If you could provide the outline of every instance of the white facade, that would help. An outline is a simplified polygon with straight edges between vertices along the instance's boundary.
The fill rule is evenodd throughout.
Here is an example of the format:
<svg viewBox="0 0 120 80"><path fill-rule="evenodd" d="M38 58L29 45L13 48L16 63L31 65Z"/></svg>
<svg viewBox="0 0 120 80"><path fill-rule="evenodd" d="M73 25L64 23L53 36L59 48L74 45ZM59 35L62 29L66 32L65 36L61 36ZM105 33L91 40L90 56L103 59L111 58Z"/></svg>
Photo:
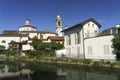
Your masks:
<svg viewBox="0 0 120 80"><path fill-rule="evenodd" d="M33 32L29 33L29 37L32 38L37 37L39 35L36 33L31 33Z"/></svg>
<svg viewBox="0 0 120 80"><path fill-rule="evenodd" d="M88 59L106 59L115 60L116 58L116 56L113 52L114 49L112 47L112 39L115 37L112 35L108 35L110 36L103 36L91 38L85 39L85 58Z"/></svg>
<svg viewBox="0 0 120 80"><path fill-rule="evenodd" d="M57 31L61 34L57 35L58 34L48 30L44 31L37 31L37 28L33 26L32 27L30 23L32 22L28 19L26 20L25 21L25 25L19 27L18 31L16 30L9 30L11 31L7 30L3 32L5 33L1 34L0 35L0 45L2 45L6 47L6 49L8 49L10 41L11 42L12 41L16 42L20 42L20 37L22 37L21 42L23 41L27 41L28 43L23 45L22 44L22 49L23 51L28 50L33 50L33 48L29 43L31 43L31 39L35 37L37 37L39 39L43 40L43 42L50 42L46 40L48 39L47 38L50 36L61 36L62 30L62 24L60 16L57 16L57 23L59 24L56 29L57 29ZM26 37L23 36L24 34L25 36ZM59 28L61 29L58 29Z"/></svg>
<svg viewBox="0 0 120 80"><path fill-rule="evenodd" d="M39 38L37 39L42 39L44 43L45 42L49 42L51 41L47 40L49 36L58 36L54 33L46 33L48 32L43 33L39 32L37 37Z"/></svg>
<svg viewBox="0 0 120 80"><path fill-rule="evenodd" d="M111 40L115 37L113 35L105 36L101 36L97 37L99 32L99 28L102 26L93 19L89 19L87 20L86 20L82 22L81 23L71 27L64 30L62 31L64 31L65 39L64 45L65 45L66 52L66 56L68 57L72 57L84 59L105 59L114 60L116 59L116 55L113 53L112 42Z"/></svg>
<svg viewBox="0 0 120 80"><path fill-rule="evenodd" d="M64 38L65 38L64 45L65 45L65 49L66 49L66 55L67 57L82 57L85 56L83 55L83 36L82 36L83 31L81 27L77 27L77 28L72 29L72 31L66 31L64 35L65 35ZM79 36L79 39L78 39L78 36ZM78 34L78 36L77 35ZM79 41L78 41L79 40Z"/></svg>
<svg viewBox="0 0 120 80"><path fill-rule="evenodd" d="M32 27L27 26L29 27L27 27L26 25L25 27L21 27L20 26L19 31L36 31L36 29Z"/></svg>
<svg viewBox="0 0 120 80"><path fill-rule="evenodd" d="M66 53L67 55L65 56L69 57L84 58L85 58L85 52L84 43L84 39L87 38L97 36L97 35L99 32L99 26L101 26L92 19L89 19L85 21L72 27L68 28L65 30L64 31L65 39L64 46L65 44Z"/></svg>
<svg viewBox="0 0 120 80"><path fill-rule="evenodd" d="M28 18L26 21L25 19L25 25L20 27L19 30L20 31L37 31L36 27L30 25L30 21L31 22Z"/></svg>
<svg viewBox="0 0 120 80"><path fill-rule="evenodd" d="M11 41L20 42L20 37L19 36L15 37L16 36L11 37L13 36L9 37L11 36L7 37L2 36L2 38L0 35L0 45L6 46L5 47L7 50L9 48L9 44ZM21 42L24 41L28 40L28 37L22 37L21 40Z"/></svg>
<svg viewBox="0 0 120 80"><path fill-rule="evenodd" d="M99 29L98 25L95 24L95 23L91 21L87 23L83 26L84 32L84 38L92 37L97 36L99 32Z"/></svg>
<svg viewBox="0 0 120 80"><path fill-rule="evenodd" d="M60 49L62 50L57 50L55 51L56 57L59 57L57 58L62 57L66 57L66 49Z"/></svg>

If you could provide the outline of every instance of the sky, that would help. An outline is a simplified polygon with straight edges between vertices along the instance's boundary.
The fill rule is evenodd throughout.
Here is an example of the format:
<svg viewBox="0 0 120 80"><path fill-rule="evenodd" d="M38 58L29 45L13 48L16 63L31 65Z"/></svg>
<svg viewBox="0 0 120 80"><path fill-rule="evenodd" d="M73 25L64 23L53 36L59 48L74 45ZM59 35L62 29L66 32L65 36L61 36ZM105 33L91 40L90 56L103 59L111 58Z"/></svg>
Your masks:
<svg viewBox="0 0 120 80"><path fill-rule="evenodd" d="M101 31L108 28L113 27L117 24L120 24L120 0L0 0L0 33L5 30L18 30L19 27L25 24L25 20L28 19L32 20L31 21L31 25L37 27L38 32L39 31L50 30L55 32L55 22L57 14L58 14L61 16L64 30L66 24L67 25L70 27L83 21L87 19L92 17L93 18L102 25L101 29L100 29Z"/></svg>

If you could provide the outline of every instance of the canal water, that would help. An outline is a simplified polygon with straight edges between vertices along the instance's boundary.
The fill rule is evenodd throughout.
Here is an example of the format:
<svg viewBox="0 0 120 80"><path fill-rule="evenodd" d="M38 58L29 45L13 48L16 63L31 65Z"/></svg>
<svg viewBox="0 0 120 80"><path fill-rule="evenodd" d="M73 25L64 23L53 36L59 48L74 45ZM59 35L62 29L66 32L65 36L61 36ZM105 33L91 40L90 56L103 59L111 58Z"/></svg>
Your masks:
<svg viewBox="0 0 120 80"><path fill-rule="evenodd" d="M120 80L120 70L118 69L107 68L91 67L80 66L74 65L75 66L71 65L60 65L43 63L35 62L28 62L10 61L6 60L6 61L1 60L0 63L0 80Z"/></svg>

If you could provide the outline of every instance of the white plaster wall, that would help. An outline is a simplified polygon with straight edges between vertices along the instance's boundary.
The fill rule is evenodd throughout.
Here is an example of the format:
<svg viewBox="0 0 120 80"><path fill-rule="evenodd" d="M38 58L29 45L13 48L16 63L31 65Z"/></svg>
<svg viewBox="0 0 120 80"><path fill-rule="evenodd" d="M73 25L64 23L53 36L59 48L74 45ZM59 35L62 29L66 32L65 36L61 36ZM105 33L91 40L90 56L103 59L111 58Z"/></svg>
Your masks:
<svg viewBox="0 0 120 80"><path fill-rule="evenodd" d="M41 39L41 35L42 34L38 33L38 39Z"/></svg>
<svg viewBox="0 0 120 80"><path fill-rule="evenodd" d="M85 39L85 58L88 59L109 59L113 60L116 59L114 52L113 54L112 41L111 40L115 37L112 35L108 35L110 36L104 36L92 38ZM109 53L107 54L104 53L104 45L108 45L109 47ZM89 54L88 51L88 46L92 46L92 54Z"/></svg>
<svg viewBox="0 0 120 80"><path fill-rule="evenodd" d="M23 51L27 50L31 50L31 48L30 44L25 44L27 45L22 45L22 49Z"/></svg>
<svg viewBox="0 0 120 80"><path fill-rule="evenodd" d="M7 50L9 46L9 44L11 41L20 42L20 37L0 37L0 45L4 45L6 48ZM25 41L28 40L28 37L23 37L22 36L21 41ZM3 40L5 40L5 43L2 43Z"/></svg>
<svg viewBox="0 0 120 80"><path fill-rule="evenodd" d="M30 38L34 38L36 36L37 38L37 32L35 33L29 33L29 36Z"/></svg>
<svg viewBox="0 0 120 80"><path fill-rule="evenodd" d="M41 34L43 37L42 38L45 39L46 39L50 36L56 36L56 34L48 33L43 33L45 34L38 33L38 39L42 39L41 38Z"/></svg>
<svg viewBox="0 0 120 80"><path fill-rule="evenodd" d="M99 33L99 27L93 22L89 22L87 23L83 26L84 32L84 38L88 37L86 36L89 35L89 37L93 37L98 35L96 34L95 33L96 30L96 33ZM89 26L88 27L88 25L89 25ZM94 26L93 27L93 25L94 25ZM88 34L88 32L89 32L89 33Z"/></svg>
<svg viewBox="0 0 120 80"><path fill-rule="evenodd" d="M68 31L65 31L64 35L65 34L64 39L65 37L65 41L64 44L66 51L66 56L69 57L76 57L81 58L79 57L83 58L83 31L82 33L83 30L81 26L79 27L78 27ZM78 31L80 34L80 44L75 44L75 35ZM67 45L67 36L70 35L71 37L71 45ZM77 51L78 47L80 52L77 52L78 50Z"/></svg>
<svg viewBox="0 0 120 80"><path fill-rule="evenodd" d="M19 31L37 31L35 28L31 27L21 27L20 26Z"/></svg>
<svg viewBox="0 0 120 80"><path fill-rule="evenodd" d="M43 35L43 39L46 39L50 36L56 36L56 34L46 33Z"/></svg>

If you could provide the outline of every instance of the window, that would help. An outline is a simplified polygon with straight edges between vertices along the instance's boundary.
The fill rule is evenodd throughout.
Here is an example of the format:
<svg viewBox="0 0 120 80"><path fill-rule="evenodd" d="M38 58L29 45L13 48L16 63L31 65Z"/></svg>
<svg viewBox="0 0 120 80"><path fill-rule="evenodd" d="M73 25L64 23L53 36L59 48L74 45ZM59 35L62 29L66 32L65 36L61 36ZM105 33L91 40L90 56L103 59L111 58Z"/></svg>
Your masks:
<svg viewBox="0 0 120 80"><path fill-rule="evenodd" d="M79 44L80 42L80 33L78 31L75 35L75 44Z"/></svg>
<svg viewBox="0 0 120 80"><path fill-rule="evenodd" d="M79 58L80 54L80 47L77 47L77 55Z"/></svg>
<svg viewBox="0 0 120 80"><path fill-rule="evenodd" d="M6 41L4 40L2 40L2 43L6 43Z"/></svg>
<svg viewBox="0 0 120 80"><path fill-rule="evenodd" d="M61 26L60 21L58 22L58 26Z"/></svg>
<svg viewBox="0 0 120 80"><path fill-rule="evenodd" d="M87 30L87 37L90 37L90 32L91 31Z"/></svg>
<svg viewBox="0 0 120 80"><path fill-rule="evenodd" d="M66 50L69 57L71 56L71 48L67 48Z"/></svg>
<svg viewBox="0 0 120 80"><path fill-rule="evenodd" d="M92 27L94 27L94 24L92 24Z"/></svg>
<svg viewBox="0 0 120 80"><path fill-rule="evenodd" d="M90 24L88 24L88 27L90 27Z"/></svg>
<svg viewBox="0 0 120 80"><path fill-rule="evenodd" d="M104 54L109 54L109 45L104 45Z"/></svg>
<svg viewBox="0 0 120 80"><path fill-rule="evenodd" d="M80 41L80 34L81 33L77 32L77 42L79 45Z"/></svg>
<svg viewBox="0 0 120 80"><path fill-rule="evenodd" d="M88 54L92 54L92 46L88 46Z"/></svg>
<svg viewBox="0 0 120 80"><path fill-rule="evenodd" d="M43 39L43 35L40 35L40 38Z"/></svg>
<svg viewBox="0 0 120 80"><path fill-rule="evenodd" d="M95 36L97 36L97 30L95 30L94 33Z"/></svg>
<svg viewBox="0 0 120 80"><path fill-rule="evenodd" d="M68 45L71 45L71 37L72 36L68 35Z"/></svg>
<svg viewBox="0 0 120 80"><path fill-rule="evenodd" d="M69 34L66 38L67 44L67 45L71 45L71 38Z"/></svg>
<svg viewBox="0 0 120 80"><path fill-rule="evenodd" d="M77 42L77 37L75 33L75 45Z"/></svg>

